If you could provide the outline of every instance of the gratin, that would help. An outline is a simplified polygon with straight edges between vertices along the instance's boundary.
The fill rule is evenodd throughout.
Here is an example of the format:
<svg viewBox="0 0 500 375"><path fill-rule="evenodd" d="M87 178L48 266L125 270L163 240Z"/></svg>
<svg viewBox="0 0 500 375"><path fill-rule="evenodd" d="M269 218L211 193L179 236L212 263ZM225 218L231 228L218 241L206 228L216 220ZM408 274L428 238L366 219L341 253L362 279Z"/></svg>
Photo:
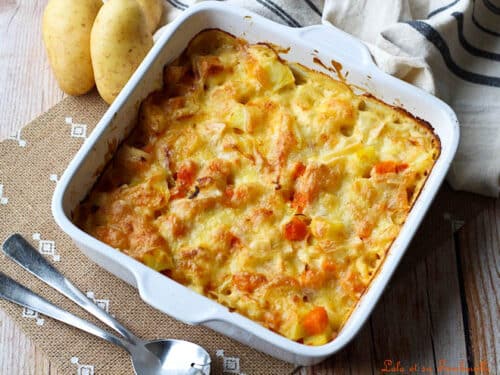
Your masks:
<svg viewBox="0 0 500 375"><path fill-rule="evenodd" d="M153 93L142 103L137 126L121 146L90 193L77 209L74 220L84 231L190 288L290 339L310 345L322 345L335 338L378 270L407 216L440 152L439 139L427 123L370 96L356 95L347 84L300 65L281 60L271 45L251 44L218 30L206 30L197 35L179 58L164 68L164 88Z"/></svg>

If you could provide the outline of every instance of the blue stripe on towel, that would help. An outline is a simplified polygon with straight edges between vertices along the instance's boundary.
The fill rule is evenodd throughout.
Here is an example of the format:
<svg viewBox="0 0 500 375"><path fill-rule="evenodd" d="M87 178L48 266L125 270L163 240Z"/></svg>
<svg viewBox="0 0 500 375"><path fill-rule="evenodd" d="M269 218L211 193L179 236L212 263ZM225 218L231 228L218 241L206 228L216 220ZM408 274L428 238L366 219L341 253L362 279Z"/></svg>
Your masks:
<svg viewBox="0 0 500 375"><path fill-rule="evenodd" d="M483 2L488 9L492 12L498 15L500 15L500 7L499 7L494 4L489 0L483 0Z"/></svg>
<svg viewBox="0 0 500 375"><path fill-rule="evenodd" d="M477 27L484 32L497 37L500 37L500 33L489 29L480 24L478 20L476 19L475 14L475 0L473 0L473 4L472 19L473 22L476 26Z"/></svg>
<svg viewBox="0 0 500 375"><path fill-rule="evenodd" d="M180 10L184 10L187 9L187 5L183 4L176 0L167 0L169 4L170 4L174 7Z"/></svg>
<svg viewBox="0 0 500 375"><path fill-rule="evenodd" d="M496 87L500 87L500 77L487 76L468 71L456 64L452 57L448 46L446 42L436 30L426 23L422 21L408 21L410 22L405 22L419 32L439 50L444 61L449 70L462 79L473 83Z"/></svg>
<svg viewBox="0 0 500 375"><path fill-rule="evenodd" d="M321 12L311 0L304 0L311 9L317 14L318 14L321 18L322 14Z"/></svg>
<svg viewBox="0 0 500 375"><path fill-rule="evenodd" d="M270 10L275 14L285 21L289 26L296 27L301 27L300 23L297 21L276 4L270 0L256 0L256 1Z"/></svg>
<svg viewBox="0 0 500 375"><path fill-rule="evenodd" d="M496 61L500 61L500 54L480 49L470 44L466 39L463 33L463 13L455 12L451 14L457 21L458 35L460 43L464 49L474 56L480 57Z"/></svg>
<svg viewBox="0 0 500 375"><path fill-rule="evenodd" d="M427 18L430 18L437 14L438 14L445 10L450 8L459 2L461 0L455 0L449 4L434 10L435 11L430 12L427 16Z"/></svg>

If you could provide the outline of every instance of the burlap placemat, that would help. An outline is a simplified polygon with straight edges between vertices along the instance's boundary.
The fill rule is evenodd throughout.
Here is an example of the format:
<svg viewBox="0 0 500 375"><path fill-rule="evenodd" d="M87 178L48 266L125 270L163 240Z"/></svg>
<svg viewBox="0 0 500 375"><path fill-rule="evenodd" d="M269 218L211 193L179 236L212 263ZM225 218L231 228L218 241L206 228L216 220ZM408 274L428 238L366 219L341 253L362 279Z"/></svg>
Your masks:
<svg viewBox="0 0 500 375"><path fill-rule="evenodd" d="M185 325L146 305L140 298L135 289L97 266L84 256L73 244L69 237L60 230L53 220L50 207L52 195L59 177L107 108L104 103L95 92L80 98L69 97L35 120L15 135L0 143L0 241L15 232L21 233L83 291L140 337L151 339L164 337L186 339L204 346L212 356L213 374L287 374L293 371L293 366L261 353L203 327ZM58 365L59 373L84 375L100 374L134 374L127 352L102 340L17 305L1 300L0 305L32 340L36 346L44 351L52 362ZM0 258L1 270L16 280L60 306L89 320L97 321L74 304L20 268L2 254Z"/></svg>

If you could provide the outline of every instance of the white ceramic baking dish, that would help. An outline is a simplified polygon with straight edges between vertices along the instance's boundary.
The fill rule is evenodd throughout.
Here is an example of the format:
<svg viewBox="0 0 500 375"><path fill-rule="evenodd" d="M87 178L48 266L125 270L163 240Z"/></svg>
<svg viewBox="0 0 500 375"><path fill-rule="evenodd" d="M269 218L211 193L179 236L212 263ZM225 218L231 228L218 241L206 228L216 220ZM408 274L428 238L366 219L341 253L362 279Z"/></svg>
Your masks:
<svg viewBox="0 0 500 375"><path fill-rule="evenodd" d="M275 23L246 10L214 2L203 2L187 10L167 28L70 164L58 183L53 199L52 208L55 220L85 254L102 267L136 287L145 302L174 318L190 324L202 324L259 350L286 361L298 364L309 365L319 362L342 348L354 337L373 309L405 251L445 176L457 148L459 133L456 116L448 106L437 98L382 72L375 66L367 49L361 42L328 24L295 29ZM344 74L349 72L347 82L358 87L364 87L372 94L390 104L396 104L432 124L442 143L441 153L423 189L398 237L394 242L378 274L339 334L332 342L318 347L307 346L287 339L203 296L196 293L90 236L74 225L71 220L71 213L89 191L103 167L112 155L110 151L124 139L134 125L140 103L147 95L161 86L163 67L179 55L198 32L208 28L218 28L252 42L269 42L291 50L282 57L329 74L333 73L313 62L314 56L327 64L332 60L342 63Z"/></svg>

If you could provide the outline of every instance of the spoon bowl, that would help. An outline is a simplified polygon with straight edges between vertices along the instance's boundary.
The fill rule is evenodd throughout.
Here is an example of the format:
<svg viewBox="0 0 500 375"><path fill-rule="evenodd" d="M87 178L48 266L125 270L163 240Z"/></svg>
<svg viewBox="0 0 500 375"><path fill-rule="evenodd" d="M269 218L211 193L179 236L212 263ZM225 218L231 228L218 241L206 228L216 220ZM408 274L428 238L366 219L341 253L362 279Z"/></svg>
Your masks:
<svg viewBox="0 0 500 375"><path fill-rule="evenodd" d="M163 372L162 374L208 375L210 372L210 356L207 351L200 346L187 341L170 339L168 340L161 339L159 340L145 342L144 345L149 351L159 358Z"/></svg>

